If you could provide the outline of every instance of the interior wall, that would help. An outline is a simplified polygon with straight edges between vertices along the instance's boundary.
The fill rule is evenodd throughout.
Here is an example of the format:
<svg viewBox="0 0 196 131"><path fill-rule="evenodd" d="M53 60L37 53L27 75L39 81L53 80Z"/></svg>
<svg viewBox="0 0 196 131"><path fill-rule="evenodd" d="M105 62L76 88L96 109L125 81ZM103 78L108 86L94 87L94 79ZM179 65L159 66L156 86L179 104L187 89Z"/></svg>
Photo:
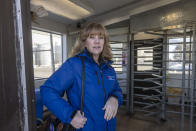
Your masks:
<svg viewBox="0 0 196 131"><path fill-rule="evenodd" d="M127 42L128 27L123 27L119 28L107 29L107 30L109 37L110 42L111 41L126 42Z"/></svg>
<svg viewBox="0 0 196 131"><path fill-rule="evenodd" d="M40 19L36 19L36 20L32 22L32 27L35 28L39 28L47 30L56 32L65 34L67 33L67 29L65 24L53 21L49 19L39 18Z"/></svg>

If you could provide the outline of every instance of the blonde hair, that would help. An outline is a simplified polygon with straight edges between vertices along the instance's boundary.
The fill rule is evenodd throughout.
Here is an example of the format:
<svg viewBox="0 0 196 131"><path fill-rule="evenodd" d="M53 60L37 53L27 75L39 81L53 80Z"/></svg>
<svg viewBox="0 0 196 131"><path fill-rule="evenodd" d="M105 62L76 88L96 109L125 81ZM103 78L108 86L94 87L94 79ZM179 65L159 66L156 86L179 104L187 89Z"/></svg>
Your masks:
<svg viewBox="0 0 196 131"><path fill-rule="evenodd" d="M90 35L100 35L104 36L104 45L102 53L100 55L101 58L105 60L111 60L112 58L112 53L111 48L109 42L109 38L106 32L106 30L101 24L95 23L91 23L87 25L80 33L77 41L71 52L70 57L72 57L78 54L79 53L83 52L84 48L85 50L85 44L87 43L85 43L87 39Z"/></svg>

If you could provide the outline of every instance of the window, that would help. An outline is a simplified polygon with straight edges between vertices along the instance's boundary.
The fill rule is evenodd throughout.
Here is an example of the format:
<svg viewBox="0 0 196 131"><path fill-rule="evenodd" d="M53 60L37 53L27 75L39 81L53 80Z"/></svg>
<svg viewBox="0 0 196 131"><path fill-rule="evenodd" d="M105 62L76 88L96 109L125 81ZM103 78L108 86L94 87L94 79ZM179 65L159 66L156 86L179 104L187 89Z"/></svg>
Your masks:
<svg viewBox="0 0 196 131"><path fill-rule="evenodd" d="M35 79L46 78L47 78L56 70L57 70L62 63L62 35L49 32L46 32L38 30L32 30L32 37L33 55L33 59L34 75Z"/></svg>
<svg viewBox="0 0 196 131"><path fill-rule="evenodd" d="M112 65L116 72L117 71L123 71L123 67L122 67L125 62L125 56L126 58L125 53L124 51L123 53L123 43L114 42L110 42L110 45L112 49L113 58L112 61L113 59L113 64Z"/></svg>
<svg viewBox="0 0 196 131"><path fill-rule="evenodd" d="M55 70L57 70L60 66L62 63L62 36L61 35L53 34L52 35L53 40L52 44L53 42L53 47L54 61Z"/></svg>
<svg viewBox="0 0 196 131"><path fill-rule="evenodd" d="M137 70L140 71L152 70L153 68L153 49L149 48L150 49L146 48L138 48L137 53L138 58L137 59Z"/></svg>
<svg viewBox="0 0 196 131"><path fill-rule="evenodd" d="M168 48L169 52L168 57L169 61L168 66L168 71L169 69L168 73L181 74L183 69L183 38L181 37L177 37L179 38L170 38L168 42L169 42L169 46ZM186 53L185 60L186 58L185 65L185 70L188 70L190 65L190 69L192 67L191 64L190 62L189 64L189 60L191 60L191 56L190 55L187 51L192 51L190 50L191 48L191 44L190 37L187 37L186 40Z"/></svg>

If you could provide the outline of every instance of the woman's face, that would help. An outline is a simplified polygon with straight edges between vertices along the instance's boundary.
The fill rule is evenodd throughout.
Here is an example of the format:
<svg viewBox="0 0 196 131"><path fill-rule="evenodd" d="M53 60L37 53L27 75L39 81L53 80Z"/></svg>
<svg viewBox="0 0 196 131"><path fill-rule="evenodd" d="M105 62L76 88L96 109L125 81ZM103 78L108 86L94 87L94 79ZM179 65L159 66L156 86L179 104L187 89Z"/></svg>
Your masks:
<svg viewBox="0 0 196 131"><path fill-rule="evenodd" d="M93 56L99 56L103 50L104 42L104 36L102 35L96 35L92 34L91 36L90 34L86 40L86 45L85 46L89 52L93 54Z"/></svg>

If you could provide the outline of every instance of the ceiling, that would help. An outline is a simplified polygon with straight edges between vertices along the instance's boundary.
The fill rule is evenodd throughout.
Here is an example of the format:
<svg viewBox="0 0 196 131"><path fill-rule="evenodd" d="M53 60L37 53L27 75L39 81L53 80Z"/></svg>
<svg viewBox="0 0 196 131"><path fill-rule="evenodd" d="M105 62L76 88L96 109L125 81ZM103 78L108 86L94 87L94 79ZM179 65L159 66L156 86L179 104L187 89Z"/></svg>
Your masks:
<svg viewBox="0 0 196 131"><path fill-rule="evenodd" d="M180 0L31 0L31 6L42 6L47 11L48 15L41 18L48 19L62 23L68 25L78 23L84 23L87 21L94 21L102 23L106 25L110 25L129 19L129 16L132 15L140 13L145 11L163 6L174 2L178 1ZM71 2L71 4L74 4L83 8L78 11L78 13L76 8L72 7L72 5L67 5L70 4L65 2ZM65 14L70 15L74 15L75 13L78 17L69 17L65 16ZM81 13L84 12L83 14Z"/></svg>

